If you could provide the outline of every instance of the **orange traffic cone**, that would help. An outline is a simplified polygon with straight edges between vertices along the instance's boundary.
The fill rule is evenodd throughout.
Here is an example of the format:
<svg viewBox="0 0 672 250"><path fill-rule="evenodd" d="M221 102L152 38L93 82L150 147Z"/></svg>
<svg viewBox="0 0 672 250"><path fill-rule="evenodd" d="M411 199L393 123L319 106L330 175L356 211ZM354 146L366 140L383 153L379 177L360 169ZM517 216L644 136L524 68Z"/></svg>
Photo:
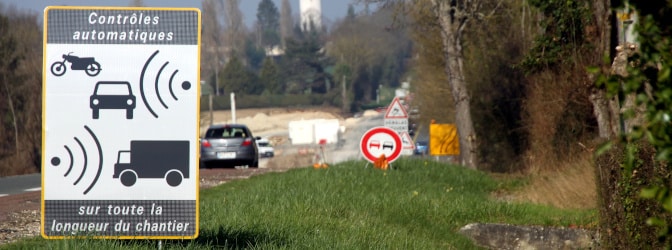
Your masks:
<svg viewBox="0 0 672 250"><path fill-rule="evenodd" d="M373 164L375 168L378 168L383 170L387 170L389 166L389 162L387 160L385 155L383 154L381 154L381 155Z"/></svg>

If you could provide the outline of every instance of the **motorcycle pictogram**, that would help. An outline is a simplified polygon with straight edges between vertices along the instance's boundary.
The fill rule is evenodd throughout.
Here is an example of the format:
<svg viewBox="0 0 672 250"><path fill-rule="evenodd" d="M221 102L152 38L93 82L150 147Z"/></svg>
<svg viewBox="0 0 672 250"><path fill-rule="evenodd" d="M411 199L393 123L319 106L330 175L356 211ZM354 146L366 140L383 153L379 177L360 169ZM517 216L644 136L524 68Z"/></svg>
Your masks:
<svg viewBox="0 0 672 250"><path fill-rule="evenodd" d="M72 55L72 51L66 55L65 54L62 56L64 60L55 62L51 65L51 72L56 76L60 76L64 75L66 71L66 67L65 63L66 61L71 63L71 70L85 70L86 74L93 77L99 74L101 70L101 67L99 63L95 61L95 58L91 57L80 57Z"/></svg>

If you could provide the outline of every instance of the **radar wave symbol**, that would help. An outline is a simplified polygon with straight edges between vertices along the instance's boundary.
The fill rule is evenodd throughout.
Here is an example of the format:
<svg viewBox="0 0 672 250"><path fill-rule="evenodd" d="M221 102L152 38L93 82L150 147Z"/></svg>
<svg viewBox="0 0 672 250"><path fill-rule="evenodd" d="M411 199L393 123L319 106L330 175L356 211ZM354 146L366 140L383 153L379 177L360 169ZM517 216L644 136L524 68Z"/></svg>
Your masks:
<svg viewBox="0 0 672 250"><path fill-rule="evenodd" d="M87 188L83 192L84 195L88 194L97 182L100 176L102 171L103 159L102 148L100 142L95 134L88 126L84 126L85 129L91 137L91 139L95 142L99 160L97 166L96 174L94 178ZM87 171L87 166L89 165L88 158L88 153L86 148L79 138L75 136L73 138L79 147L82 153L83 157L83 162L81 171L76 179L73 183L76 187L82 180L84 176ZM68 145L63 145L67 153L69 161L69 165L63 177L68 177L72 172L74 168L75 164L75 159L73 155L73 152ZM55 156L51 158L51 163L54 167L60 165L61 160L60 157Z"/></svg>
<svg viewBox="0 0 672 250"><path fill-rule="evenodd" d="M139 84L140 82L140 94L143 102L148 111L156 118L159 118L159 116L155 110L148 101L146 91L147 84L145 84L145 77L147 73L148 68L150 64L159 53L159 50L156 50L147 60L142 69ZM162 65L158 71L154 80L154 92L159 102L164 109L169 109L169 107L164 100L161 95L159 90L161 86L160 85L160 78L164 70L166 69L170 62L166 61ZM175 77L179 71L178 69L175 69L170 76L167 86L170 94L172 98L176 101L178 101L178 97L175 94L173 87ZM192 86L189 81L182 81L181 87L184 91L189 90Z"/></svg>

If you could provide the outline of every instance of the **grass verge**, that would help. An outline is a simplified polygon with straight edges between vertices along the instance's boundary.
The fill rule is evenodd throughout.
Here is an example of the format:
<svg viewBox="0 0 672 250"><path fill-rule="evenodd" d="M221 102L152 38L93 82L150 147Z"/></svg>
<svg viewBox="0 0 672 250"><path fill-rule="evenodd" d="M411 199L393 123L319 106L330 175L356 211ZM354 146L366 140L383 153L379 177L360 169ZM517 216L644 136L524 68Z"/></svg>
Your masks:
<svg viewBox="0 0 672 250"><path fill-rule="evenodd" d="M324 169L301 168L282 173L271 173L229 183L201 192L199 237L194 240L164 240L161 245L167 249L393 249L479 249L457 232L461 227L472 222L559 226L580 225L594 225L596 214L595 210L563 209L527 203L508 203L493 199L491 193L511 185L520 185L520 180L495 180L485 173L417 158L408 158L395 161L393 170L383 171L369 167L362 161L347 162ZM90 240L86 239L44 240L40 238L32 238L0 247L4 249L156 249L159 241L137 240Z"/></svg>

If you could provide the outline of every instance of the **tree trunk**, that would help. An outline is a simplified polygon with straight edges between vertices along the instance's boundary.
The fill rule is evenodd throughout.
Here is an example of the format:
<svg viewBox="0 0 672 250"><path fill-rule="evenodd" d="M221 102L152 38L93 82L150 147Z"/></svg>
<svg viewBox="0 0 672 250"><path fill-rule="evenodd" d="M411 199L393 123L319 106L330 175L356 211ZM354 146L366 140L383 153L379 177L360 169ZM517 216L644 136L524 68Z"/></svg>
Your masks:
<svg viewBox="0 0 672 250"><path fill-rule="evenodd" d="M615 98L607 99L606 90L602 88L597 88L594 84L591 88L590 102L592 102L594 112L598 125L599 137L608 139L612 138L619 133L620 122L619 117L620 111L618 107L618 102ZM599 61L607 54L613 59L613 53L612 42L614 42L612 28L613 11L609 0L596 1L592 4L596 27L594 30L598 40L596 41L598 48L601 52L596 55ZM587 84L593 84L592 81Z"/></svg>
<svg viewBox="0 0 672 250"><path fill-rule="evenodd" d="M590 95L590 100L593 105L593 112L596 118L598 125L599 137L609 139L618 133L618 125L617 120L612 119L614 113L611 109L611 105L609 105L611 101L607 99L606 95L603 90L599 89L595 89Z"/></svg>
<svg viewBox="0 0 672 250"><path fill-rule="evenodd" d="M453 97L456 107L456 118L455 122L457 127L460 147L460 160L461 164L473 169L477 169L477 138L472 119L470 108L470 102L471 98L464 75L463 68L463 54L461 40L461 35L468 19L466 19L466 13L459 13L461 10L450 5L450 1L442 1L432 0L442 31L442 36L446 65L445 69ZM458 12L451 15L451 11Z"/></svg>
<svg viewBox="0 0 672 250"><path fill-rule="evenodd" d="M17 119L12 99L12 96L6 80L4 83L7 94L7 99L12 118L13 125L14 129L15 147L16 157L20 156L19 155L19 135L18 130Z"/></svg>

